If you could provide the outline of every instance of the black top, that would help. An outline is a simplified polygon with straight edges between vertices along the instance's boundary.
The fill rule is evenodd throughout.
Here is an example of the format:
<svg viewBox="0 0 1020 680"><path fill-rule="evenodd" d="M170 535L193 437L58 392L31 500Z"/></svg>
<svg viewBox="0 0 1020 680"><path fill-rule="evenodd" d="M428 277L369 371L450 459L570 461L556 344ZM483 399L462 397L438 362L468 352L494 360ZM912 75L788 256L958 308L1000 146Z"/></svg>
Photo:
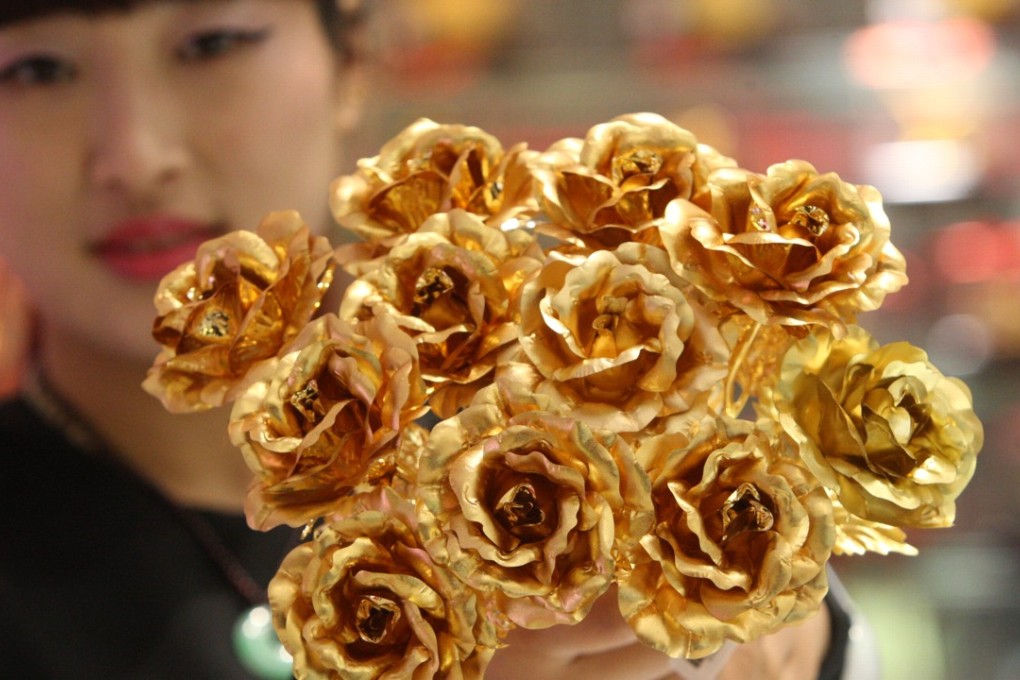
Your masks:
<svg viewBox="0 0 1020 680"><path fill-rule="evenodd" d="M3 677L88 680L95 678L229 680L249 678L234 656L231 639L234 622L251 604L195 535L194 525L213 531L211 544L226 550L263 589L296 537L286 528L264 534L248 529L243 516L178 510L135 475L108 458L80 451L22 401L0 404L0 673Z"/></svg>

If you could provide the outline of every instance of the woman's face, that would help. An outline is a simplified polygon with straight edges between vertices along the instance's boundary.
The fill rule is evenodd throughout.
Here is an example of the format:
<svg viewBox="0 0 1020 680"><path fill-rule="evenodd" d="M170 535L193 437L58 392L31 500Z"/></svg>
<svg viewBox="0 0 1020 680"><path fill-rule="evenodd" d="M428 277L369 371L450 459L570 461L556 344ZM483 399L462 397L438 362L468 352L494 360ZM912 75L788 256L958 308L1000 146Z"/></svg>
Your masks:
<svg viewBox="0 0 1020 680"><path fill-rule="evenodd" d="M268 211L297 208L309 224L324 228L328 220L328 183L342 167L338 124L342 75L311 0L210 0L198 2L152 2L124 14L113 13L94 18L66 14L0 27L0 252L23 278L47 328L56 326L86 342L138 358L154 356L155 345L147 334L154 312L151 301L158 279L172 268L193 255L198 242L230 229L254 229Z"/></svg>

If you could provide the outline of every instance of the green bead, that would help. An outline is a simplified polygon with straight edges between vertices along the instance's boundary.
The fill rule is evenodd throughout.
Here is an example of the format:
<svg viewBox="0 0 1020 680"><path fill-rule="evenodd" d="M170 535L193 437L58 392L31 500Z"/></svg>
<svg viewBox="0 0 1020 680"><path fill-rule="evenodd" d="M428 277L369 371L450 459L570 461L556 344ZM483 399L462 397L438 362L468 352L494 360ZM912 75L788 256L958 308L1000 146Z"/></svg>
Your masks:
<svg viewBox="0 0 1020 680"><path fill-rule="evenodd" d="M265 605L259 605L247 610L238 618L233 630L233 645L235 653L243 666L259 680L289 680L292 676L292 658L279 641L271 622L272 616L269 607Z"/></svg>

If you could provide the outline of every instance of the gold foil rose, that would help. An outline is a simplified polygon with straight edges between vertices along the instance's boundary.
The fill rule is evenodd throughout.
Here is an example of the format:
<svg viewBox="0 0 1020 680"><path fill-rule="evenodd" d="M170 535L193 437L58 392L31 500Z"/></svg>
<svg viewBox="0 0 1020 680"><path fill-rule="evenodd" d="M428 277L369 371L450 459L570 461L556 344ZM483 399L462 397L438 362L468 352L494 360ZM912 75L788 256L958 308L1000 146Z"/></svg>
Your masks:
<svg viewBox="0 0 1020 680"><path fill-rule="evenodd" d="M502 348L517 341L517 290L526 273L538 268L541 251L528 234L509 236L485 224L480 218L461 209L430 217L420 230L399 240L384 258L350 285L341 304L340 315L348 319L368 318L373 315L393 316L416 339L422 372L431 389L430 408L443 418L468 405L480 384L493 371Z"/></svg>
<svg viewBox="0 0 1020 680"><path fill-rule="evenodd" d="M319 528L313 541L297 546L284 560L268 589L274 626L287 651L293 656L295 676L310 680L369 680L377 678L481 678L498 642L497 629L488 619L485 602L476 592L464 588L444 570L437 567L417 541L413 506L395 493L384 489L377 494L378 502L356 514Z"/></svg>
<svg viewBox="0 0 1020 680"><path fill-rule="evenodd" d="M642 641L674 657L701 658L718 650L728 638L742 643L814 614L827 590L826 564L834 542L832 507L823 488L798 459L797 445L769 421L758 423L692 412L676 419L665 433L644 440L637 451L638 461L650 476L655 516L654 528L638 540L631 555L633 566L619 578L620 609Z"/></svg>
<svg viewBox="0 0 1020 680"><path fill-rule="evenodd" d="M785 428L801 443L804 457L814 474L830 489L849 512L867 520L896 526L939 527L951 525L955 516L955 500L972 477L983 440L983 428L973 411L971 395L963 381L945 376L929 362L925 351L901 341L881 346L864 330L854 325L841 341L824 331L815 332L792 347L785 358L778 388L780 418Z"/></svg>
<svg viewBox="0 0 1020 680"><path fill-rule="evenodd" d="M253 372L253 383L234 403L229 430L232 442L238 447L256 478L250 492L246 509L250 525L265 530L283 523L298 527L325 515L340 511L347 496L357 489L387 482L397 470L401 451L401 437L406 429L414 437L413 420L424 413L425 388L417 366L417 350L412 340L388 317L375 317L355 327L328 314L307 327L288 354L263 364Z"/></svg>
<svg viewBox="0 0 1020 680"><path fill-rule="evenodd" d="M619 432L638 432L656 418L688 409L699 395L712 389L725 374L726 348L711 316L704 310L690 303L684 291L685 283L674 274L663 251L643 244L627 243L614 250L597 251L586 256L552 257L538 274L524 285L521 302L520 345L544 380L536 387L559 403L554 407L597 426Z"/></svg>
<svg viewBox="0 0 1020 680"><path fill-rule="evenodd" d="M419 462L418 490L421 531L429 552L470 586L498 598L500 608L515 624L533 629L580 621L611 583L616 570L617 542L645 530L650 519L650 500L645 476L636 466L631 449L622 439L604 431L596 433L579 421L534 409L511 416L490 390L480 394L479 402L435 426Z"/></svg>
<svg viewBox="0 0 1020 680"><path fill-rule="evenodd" d="M874 188L848 184L832 173L820 174L806 161L790 161L770 167L764 176L739 169L720 169L708 178L713 200L707 213L687 202L672 202L660 233L679 273L711 299L726 302L761 324L778 324L787 326L826 325L838 331L859 312L878 308L888 293L894 292L906 283L904 258L889 239L890 225Z"/></svg>
<svg viewBox="0 0 1020 680"><path fill-rule="evenodd" d="M659 243L655 229L664 217L666 205L677 198L707 205L706 177L713 169L736 164L705 145L700 145L692 133L655 114L644 113L621 116L592 128L584 140L568 138L559 142L533 161L534 174L541 184L541 205L549 219L545 229L565 239L586 244L592 248L611 247L630 240Z"/></svg>
<svg viewBox="0 0 1020 680"><path fill-rule="evenodd" d="M333 250L326 238L313 236L296 211L273 213L266 217L255 232L237 231L202 244L194 260L179 267L162 279L154 299L158 316L152 334L163 347L142 387L161 400L168 410L176 413L204 410L231 401L247 373L257 362L274 357L312 317L331 283L334 267Z"/></svg>
<svg viewBox="0 0 1020 680"><path fill-rule="evenodd" d="M495 137L476 127L457 125L441 125L424 118L415 122L382 147L379 155L359 161L357 173L336 179L331 188L331 207L338 222L368 241L386 242L398 236L416 231L431 215L453 209L462 209L481 216L487 221L497 226L521 213L534 209L535 203L531 186L532 178L525 165L530 153L522 143L506 151Z"/></svg>

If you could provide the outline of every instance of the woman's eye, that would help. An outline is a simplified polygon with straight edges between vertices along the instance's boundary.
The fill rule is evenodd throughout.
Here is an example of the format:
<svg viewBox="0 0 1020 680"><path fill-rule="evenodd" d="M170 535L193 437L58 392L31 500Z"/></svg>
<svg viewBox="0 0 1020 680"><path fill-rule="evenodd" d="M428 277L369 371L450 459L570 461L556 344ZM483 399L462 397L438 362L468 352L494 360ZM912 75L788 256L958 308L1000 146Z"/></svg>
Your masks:
<svg viewBox="0 0 1020 680"><path fill-rule="evenodd" d="M59 58L42 55L34 55L18 59L0 69L0 83L25 86L32 85L50 85L70 81L77 73L73 66Z"/></svg>
<svg viewBox="0 0 1020 680"><path fill-rule="evenodd" d="M262 42L269 34L268 28L257 30L243 30L221 29L201 32L187 38L177 50L177 56L186 61L195 60L208 60L217 58L240 48Z"/></svg>

